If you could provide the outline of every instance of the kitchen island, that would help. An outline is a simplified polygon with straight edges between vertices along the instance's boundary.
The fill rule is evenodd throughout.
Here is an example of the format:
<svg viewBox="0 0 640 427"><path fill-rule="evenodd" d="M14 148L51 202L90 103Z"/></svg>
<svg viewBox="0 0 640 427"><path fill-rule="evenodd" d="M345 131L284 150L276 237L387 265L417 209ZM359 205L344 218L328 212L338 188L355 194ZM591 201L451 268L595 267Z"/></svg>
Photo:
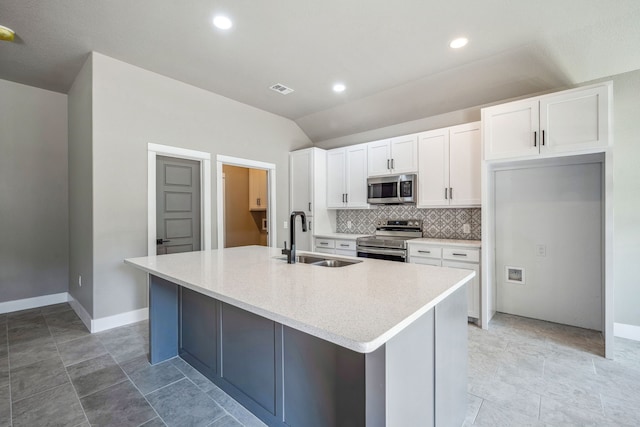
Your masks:
<svg viewBox="0 0 640 427"><path fill-rule="evenodd" d="M308 426L351 425L357 426L436 425L462 425L466 410L467 325L465 284L475 275L471 271L357 258L357 264L334 268L299 263L287 264L277 248L251 246L238 248L126 259L128 263L149 273L150 361L154 364L179 355L269 425Z"/></svg>

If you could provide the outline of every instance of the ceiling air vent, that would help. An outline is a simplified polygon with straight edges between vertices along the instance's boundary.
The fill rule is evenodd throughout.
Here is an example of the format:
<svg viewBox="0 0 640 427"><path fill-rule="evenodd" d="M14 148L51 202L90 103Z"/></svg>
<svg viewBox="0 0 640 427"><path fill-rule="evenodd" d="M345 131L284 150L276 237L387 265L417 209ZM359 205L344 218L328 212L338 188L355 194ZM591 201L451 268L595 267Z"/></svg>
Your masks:
<svg viewBox="0 0 640 427"><path fill-rule="evenodd" d="M286 95L294 91L294 90L281 84L278 83L271 86L270 89L275 91L281 94Z"/></svg>

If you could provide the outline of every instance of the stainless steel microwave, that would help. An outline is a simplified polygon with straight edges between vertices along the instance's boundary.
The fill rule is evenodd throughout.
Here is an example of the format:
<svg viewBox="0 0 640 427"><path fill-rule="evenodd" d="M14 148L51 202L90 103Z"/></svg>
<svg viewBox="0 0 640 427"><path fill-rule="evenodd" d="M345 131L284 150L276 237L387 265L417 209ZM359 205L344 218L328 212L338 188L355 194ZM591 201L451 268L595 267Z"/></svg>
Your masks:
<svg viewBox="0 0 640 427"><path fill-rule="evenodd" d="M368 178L368 204L415 204L417 199L417 176L414 174L409 174L405 175L396 175L381 177Z"/></svg>

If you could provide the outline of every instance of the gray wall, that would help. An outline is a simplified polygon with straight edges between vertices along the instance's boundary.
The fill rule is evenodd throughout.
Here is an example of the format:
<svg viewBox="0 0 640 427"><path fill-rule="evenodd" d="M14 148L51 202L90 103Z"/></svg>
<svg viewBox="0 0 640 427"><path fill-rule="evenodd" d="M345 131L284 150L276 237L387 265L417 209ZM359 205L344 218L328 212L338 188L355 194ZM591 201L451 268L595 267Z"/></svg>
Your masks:
<svg viewBox="0 0 640 427"><path fill-rule="evenodd" d="M614 297L615 303L614 322L619 323L640 326L640 283L636 266L640 256L640 200L640 169L637 164L640 154L640 70L612 76L578 85L586 85L602 81L613 80L614 181ZM481 107L472 108L359 133L343 137L317 142L315 146L327 149L383 139L388 137L434 129L479 120Z"/></svg>
<svg viewBox="0 0 640 427"><path fill-rule="evenodd" d="M276 170L278 239L285 235L282 226L287 217L288 205L288 151L311 146L310 140L293 121L275 115L99 54L93 54L93 203L94 319L146 307L146 279L144 274L123 264L123 258L147 255L147 143L155 143L204 151L212 154L212 216L212 241L217 243L216 224L216 209L215 156L219 154L274 163Z"/></svg>
<svg viewBox="0 0 640 427"><path fill-rule="evenodd" d="M93 238L92 161L92 62L90 56L76 78L68 95L69 133L68 137L69 149L68 157L69 167L69 253L70 260L69 267L69 292L85 309L89 314L93 316ZM79 286L78 276L82 276L82 286Z"/></svg>
<svg viewBox="0 0 640 427"><path fill-rule="evenodd" d="M0 302L66 292L68 279L67 113L67 96L57 93L0 80Z"/></svg>

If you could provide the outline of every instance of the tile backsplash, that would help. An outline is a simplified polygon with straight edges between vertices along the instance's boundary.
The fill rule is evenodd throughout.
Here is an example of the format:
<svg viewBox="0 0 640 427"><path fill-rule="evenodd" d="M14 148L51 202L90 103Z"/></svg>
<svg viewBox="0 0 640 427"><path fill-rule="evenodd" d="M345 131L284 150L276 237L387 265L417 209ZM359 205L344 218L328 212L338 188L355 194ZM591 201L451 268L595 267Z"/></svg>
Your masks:
<svg viewBox="0 0 640 427"><path fill-rule="evenodd" d="M461 208L419 209L414 206L406 205L381 205L371 209L363 210L337 210L337 233L370 234L375 233L375 224L377 220L388 219L423 219L423 237L448 239L481 240L481 208ZM463 233L463 224L469 224L471 232L467 234ZM350 220L352 228L347 228Z"/></svg>

